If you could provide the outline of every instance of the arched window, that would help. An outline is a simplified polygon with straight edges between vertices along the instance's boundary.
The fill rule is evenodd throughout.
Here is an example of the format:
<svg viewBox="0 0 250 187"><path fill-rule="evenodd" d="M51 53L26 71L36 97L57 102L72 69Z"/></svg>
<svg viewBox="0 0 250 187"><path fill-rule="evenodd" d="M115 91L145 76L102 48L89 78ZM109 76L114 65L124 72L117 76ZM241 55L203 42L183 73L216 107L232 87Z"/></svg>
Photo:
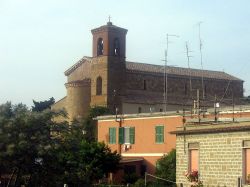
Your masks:
<svg viewBox="0 0 250 187"><path fill-rule="evenodd" d="M103 39L101 38L98 39L97 48L97 56L102 55L103 55Z"/></svg>
<svg viewBox="0 0 250 187"><path fill-rule="evenodd" d="M120 54L120 45L119 40L120 39L116 38L114 40L114 56L119 56Z"/></svg>
<svg viewBox="0 0 250 187"><path fill-rule="evenodd" d="M96 95L102 95L102 78L99 76L96 80Z"/></svg>

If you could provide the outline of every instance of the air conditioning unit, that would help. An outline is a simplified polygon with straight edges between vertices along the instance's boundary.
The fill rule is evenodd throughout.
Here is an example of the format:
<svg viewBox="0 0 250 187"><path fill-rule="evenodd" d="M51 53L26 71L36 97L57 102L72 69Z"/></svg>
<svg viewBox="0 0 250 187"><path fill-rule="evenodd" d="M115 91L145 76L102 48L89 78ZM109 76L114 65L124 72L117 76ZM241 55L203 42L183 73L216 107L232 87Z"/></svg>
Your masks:
<svg viewBox="0 0 250 187"><path fill-rule="evenodd" d="M130 144L126 144L126 149L130 149L131 147L131 145Z"/></svg>
<svg viewBox="0 0 250 187"><path fill-rule="evenodd" d="M124 144L123 147L123 151L126 151L131 148L131 145L129 144Z"/></svg>

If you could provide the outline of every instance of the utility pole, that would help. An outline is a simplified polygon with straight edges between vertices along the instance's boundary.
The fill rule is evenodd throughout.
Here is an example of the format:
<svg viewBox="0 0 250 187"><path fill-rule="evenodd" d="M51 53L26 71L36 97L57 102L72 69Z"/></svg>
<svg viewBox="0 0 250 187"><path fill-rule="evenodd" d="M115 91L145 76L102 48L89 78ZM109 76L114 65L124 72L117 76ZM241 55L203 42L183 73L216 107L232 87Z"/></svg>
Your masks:
<svg viewBox="0 0 250 187"><path fill-rule="evenodd" d="M200 115L200 98L199 94L200 96L199 89L197 89L197 111L199 123L200 123L201 120Z"/></svg>
<svg viewBox="0 0 250 187"><path fill-rule="evenodd" d="M233 89L232 91L232 98L233 112L233 122L235 122L235 118L234 113L235 107L234 96Z"/></svg>
<svg viewBox="0 0 250 187"><path fill-rule="evenodd" d="M218 119L217 116L217 97L215 93L215 97L214 110L215 117L215 121L216 123Z"/></svg>

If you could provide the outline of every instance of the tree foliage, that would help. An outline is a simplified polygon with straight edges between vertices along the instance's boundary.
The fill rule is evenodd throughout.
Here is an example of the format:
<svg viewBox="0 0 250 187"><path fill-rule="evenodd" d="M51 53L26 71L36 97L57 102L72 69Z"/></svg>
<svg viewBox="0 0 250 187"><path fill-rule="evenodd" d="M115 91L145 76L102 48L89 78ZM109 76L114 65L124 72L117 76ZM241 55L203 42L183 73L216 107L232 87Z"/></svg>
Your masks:
<svg viewBox="0 0 250 187"><path fill-rule="evenodd" d="M168 154L164 156L160 159L157 162L156 175L162 178L175 182L176 180L176 150L174 149Z"/></svg>
<svg viewBox="0 0 250 187"><path fill-rule="evenodd" d="M50 109L51 105L53 105L55 102L55 100L52 96L49 100L41 101L38 102L34 100L33 101L34 106L32 106L32 111L35 112L41 112L47 109Z"/></svg>
<svg viewBox="0 0 250 187"><path fill-rule="evenodd" d="M111 112L108 108L100 106L95 106L97 107L90 108L88 112L88 115L83 119L82 124L83 131L85 132L85 139L90 142L98 140L97 139L97 125L95 120L94 119L95 117L103 115L111 114Z"/></svg>
<svg viewBox="0 0 250 187"><path fill-rule="evenodd" d="M65 182L73 186L77 186L80 184L88 184L103 177L107 173L116 169L120 159L120 155L112 151L103 143L89 142L85 139L80 126L73 123L70 127L67 121L58 123L52 120L59 115L65 115L62 113L57 113L50 110L44 110L41 112L32 112L24 104L13 105L9 102L0 106L0 175L9 175L10 177L12 172L16 179L11 181L12 186L19 186L23 184L34 187L41 187L43 186L50 187L62 186Z"/></svg>

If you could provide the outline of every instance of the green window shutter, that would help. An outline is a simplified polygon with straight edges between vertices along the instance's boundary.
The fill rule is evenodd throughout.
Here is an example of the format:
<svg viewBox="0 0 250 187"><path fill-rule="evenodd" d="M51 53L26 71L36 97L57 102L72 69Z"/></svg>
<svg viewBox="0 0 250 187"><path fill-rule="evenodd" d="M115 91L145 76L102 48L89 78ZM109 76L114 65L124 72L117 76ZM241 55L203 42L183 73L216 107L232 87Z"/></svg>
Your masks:
<svg viewBox="0 0 250 187"><path fill-rule="evenodd" d="M116 142L116 129L114 126L113 128L109 128L109 143L111 144L115 144Z"/></svg>
<svg viewBox="0 0 250 187"><path fill-rule="evenodd" d="M121 127L119 129L119 144L123 144L124 142L124 129L125 128Z"/></svg>
<svg viewBox="0 0 250 187"><path fill-rule="evenodd" d="M130 143L133 144L135 143L135 127L130 127L129 130L129 134L130 138L129 136L130 140Z"/></svg>
<svg viewBox="0 0 250 187"><path fill-rule="evenodd" d="M162 144L164 141L164 126L162 126L160 127L161 131L160 129L161 139Z"/></svg>
<svg viewBox="0 0 250 187"><path fill-rule="evenodd" d="M164 141L164 126L156 126L155 129L155 142L158 143L163 143Z"/></svg>

